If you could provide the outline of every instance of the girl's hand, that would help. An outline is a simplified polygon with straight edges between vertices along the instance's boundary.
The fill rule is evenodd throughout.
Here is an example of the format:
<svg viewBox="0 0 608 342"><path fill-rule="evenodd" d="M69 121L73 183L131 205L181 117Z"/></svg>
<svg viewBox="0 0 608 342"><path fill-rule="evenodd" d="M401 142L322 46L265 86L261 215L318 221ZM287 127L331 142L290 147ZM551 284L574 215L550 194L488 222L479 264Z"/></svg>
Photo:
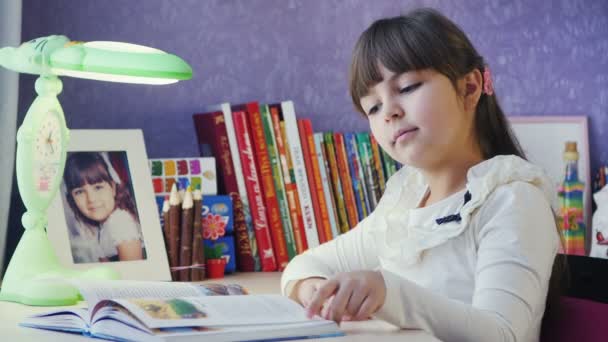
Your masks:
<svg viewBox="0 0 608 342"><path fill-rule="evenodd" d="M293 290L291 297L303 306L306 307L310 304L313 296L321 285L327 281L325 278L315 277L311 277L300 281L296 284Z"/></svg>
<svg viewBox="0 0 608 342"><path fill-rule="evenodd" d="M366 320L381 307L384 303L386 295L386 288L382 274L378 271L356 271L338 274L334 277L327 280L319 286L314 293L310 302L307 307L307 313L309 317L321 314L326 318L333 320L339 323L346 317L353 320Z"/></svg>

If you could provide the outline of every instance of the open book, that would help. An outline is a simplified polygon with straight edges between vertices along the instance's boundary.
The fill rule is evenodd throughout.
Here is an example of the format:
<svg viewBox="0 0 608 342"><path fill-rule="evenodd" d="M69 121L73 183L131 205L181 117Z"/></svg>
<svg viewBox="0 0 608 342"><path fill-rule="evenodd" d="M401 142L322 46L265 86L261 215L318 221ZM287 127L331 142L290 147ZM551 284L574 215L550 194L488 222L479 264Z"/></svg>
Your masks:
<svg viewBox="0 0 608 342"><path fill-rule="evenodd" d="M80 282L76 284L89 308L65 308L29 317L20 323L22 326L84 334L88 336L119 341L238 341L273 340L340 336L344 335L335 322L318 318L308 319L302 307L288 298L277 295L248 295L246 290L238 285L200 284L124 281L97 281L93 283Z"/></svg>

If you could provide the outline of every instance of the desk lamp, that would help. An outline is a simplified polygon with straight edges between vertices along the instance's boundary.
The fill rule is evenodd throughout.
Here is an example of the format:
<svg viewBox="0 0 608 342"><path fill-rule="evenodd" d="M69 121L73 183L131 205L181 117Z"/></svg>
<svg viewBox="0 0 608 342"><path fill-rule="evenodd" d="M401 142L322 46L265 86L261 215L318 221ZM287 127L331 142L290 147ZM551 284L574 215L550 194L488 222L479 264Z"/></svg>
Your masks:
<svg viewBox="0 0 608 342"><path fill-rule="evenodd" d="M96 267L84 271L65 268L61 266L46 234L47 209L57 192L64 172L69 135L62 108L56 96L62 91L62 83L58 76L65 76L128 83L167 84L192 78L192 70L188 64L178 57L153 48L120 42L75 42L60 34L31 40L16 48L8 47L0 49L0 66L18 72L39 75L35 83L35 89L38 95L28 110L22 124L17 132L16 171L19 192L26 208L22 221L25 231L11 259L1 284L0 300L16 302L29 305L52 306L75 304L80 298L79 291L68 281L75 278L94 279L118 279L118 273L109 267Z"/></svg>

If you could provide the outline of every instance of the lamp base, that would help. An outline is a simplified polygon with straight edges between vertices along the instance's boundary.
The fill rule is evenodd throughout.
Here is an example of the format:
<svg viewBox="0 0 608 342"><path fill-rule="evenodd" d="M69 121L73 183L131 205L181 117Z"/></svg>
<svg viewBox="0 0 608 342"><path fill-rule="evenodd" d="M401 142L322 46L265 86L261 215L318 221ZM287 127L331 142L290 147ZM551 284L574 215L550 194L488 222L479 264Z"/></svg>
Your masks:
<svg viewBox="0 0 608 342"><path fill-rule="evenodd" d="M0 301L10 301L35 306L54 306L73 305L82 299L77 288L69 282L69 279L120 279L119 273L108 267L98 267L83 271L69 269L61 267L44 229L26 229L12 257L4 276L0 290Z"/></svg>

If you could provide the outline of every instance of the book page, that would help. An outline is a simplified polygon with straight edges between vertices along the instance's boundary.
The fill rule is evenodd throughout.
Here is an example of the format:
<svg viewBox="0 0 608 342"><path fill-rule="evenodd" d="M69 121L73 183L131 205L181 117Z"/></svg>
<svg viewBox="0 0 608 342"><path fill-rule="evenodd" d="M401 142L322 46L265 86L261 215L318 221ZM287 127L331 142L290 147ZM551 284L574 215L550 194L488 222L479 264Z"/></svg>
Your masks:
<svg viewBox="0 0 608 342"><path fill-rule="evenodd" d="M74 285L79 289L84 299L91 308L98 302L107 299L132 298L164 298L187 297L248 294L246 290L237 284L221 285L223 284L195 284L174 282L134 281L100 281L73 281Z"/></svg>
<svg viewBox="0 0 608 342"><path fill-rule="evenodd" d="M279 295L250 295L248 296L224 296L167 298L163 299L159 298L121 299L114 301L127 309L150 328L190 327L195 326L210 327L260 325L310 322L301 306L290 299Z"/></svg>

